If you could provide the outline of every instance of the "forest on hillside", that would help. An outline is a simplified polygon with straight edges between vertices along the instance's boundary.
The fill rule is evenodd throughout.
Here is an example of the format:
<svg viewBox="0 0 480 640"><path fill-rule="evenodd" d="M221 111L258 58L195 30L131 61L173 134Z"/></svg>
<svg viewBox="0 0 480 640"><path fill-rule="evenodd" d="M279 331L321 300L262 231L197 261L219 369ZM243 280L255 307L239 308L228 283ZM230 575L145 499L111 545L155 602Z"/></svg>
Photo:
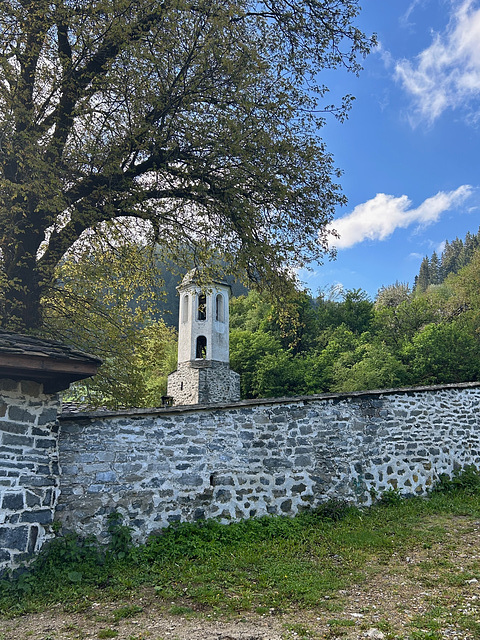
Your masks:
<svg viewBox="0 0 480 640"><path fill-rule="evenodd" d="M414 289L421 292L425 291L430 285L435 285L440 284L450 275L459 271L470 263L476 250L480 247L480 228L477 234L467 233L464 240L457 237L451 242L445 241L444 247L439 256L435 250L430 257L425 256L421 263L418 275L415 276L414 285Z"/></svg>
<svg viewBox="0 0 480 640"><path fill-rule="evenodd" d="M242 398L274 397L480 380L480 235L468 234L465 239L446 243L443 253L423 259L414 287L399 282L382 287L373 301L360 289L333 291L314 296L306 291L298 291L284 298L273 300L265 293L238 288L242 295L232 298L230 308L230 367L241 374ZM140 257L128 254L116 259L115 267L119 272L114 287L107 283L113 264L106 265L98 298L117 314L113 325L106 314L98 313L94 324L86 315L82 324L80 316L83 310L76 308L75 344L104 358L105 363L98 377L74 387L70 399L103 406L158 406L166 389L167 374L176 368L176 334L172 319L177 317L175 288L182 274L167 277L168 270L157 269L159 288L164 287L164 296L160 303L146 304L144 293L133 274L146 276ZM87 261L82 268L76 263L70 272L64 270L64 286L74 288L93 270L97 281L102 274L101 261ZM63 327L54 321L51 327L61 336ZM431 281L424 281L428 266Z"/></svg>

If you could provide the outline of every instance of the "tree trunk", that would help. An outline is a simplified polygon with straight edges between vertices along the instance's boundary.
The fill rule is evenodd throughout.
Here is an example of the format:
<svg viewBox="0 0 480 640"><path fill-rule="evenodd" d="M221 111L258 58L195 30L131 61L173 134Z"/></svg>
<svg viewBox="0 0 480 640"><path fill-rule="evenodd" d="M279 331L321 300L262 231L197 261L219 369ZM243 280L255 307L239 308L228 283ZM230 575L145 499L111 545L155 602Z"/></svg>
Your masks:
<svg viewBox="0 0 480 640"><path fill-rule="evenodd" d="M40 303L43 279L37 264L37 255L40 233L30 227L11 235L9 241L2 248L5 275L4 298L0 305L0 326L5 329L22 332L39 328L42 323L42 316Z"/></svg>
<svg viewBox="0 0 480 640"><path fill-rule="evenodd" d="M0 326L5 329L19 332L23 332L39 328L42 323L42 317L40 303L41 291L35 267L24 265L16 265L15 268L10 270L9 282L6 289L0 321Z"/></svg>

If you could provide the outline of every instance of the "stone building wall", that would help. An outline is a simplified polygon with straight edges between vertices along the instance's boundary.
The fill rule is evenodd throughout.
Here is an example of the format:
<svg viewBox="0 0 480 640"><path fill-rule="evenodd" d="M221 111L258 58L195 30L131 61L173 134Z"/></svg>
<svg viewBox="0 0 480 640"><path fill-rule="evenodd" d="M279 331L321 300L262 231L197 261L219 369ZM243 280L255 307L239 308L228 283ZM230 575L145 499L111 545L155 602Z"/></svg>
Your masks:
<svg viewBox="0 0 480 640"><path fill-rule="evenodd" d="M177 370L168 376L167 394L173 397L176 405L236 402L240 400L240 375L230 369L228 363L205 360L194 361L179 363Z"/></svg>
<svg viewBox="0 0 480 640"><path fill-rule="evenodd" d="M167 391L167 395L173 397L176 405L189 405L198 404L199 376L199 368L191 366L189 362L184 363L179 363L176 370L168 376Z"/></svg>
<svg viewBox="0 0 480 640"><path fill-rule="evenodd" d="M67 529L104 536L107 513L115 509L123 514L139 540L171 522L207 518L218 518L227 521L269 514L293 514L332 498L342 498L368 505L374 495L393 487L407 494L424 494L441 474L472 463L480 468L479 382L404 390L392 390L241 402L234 405L185 407L117 413L67 415L61 416L60 457L62 470L61 489L57 515Z"/></svg>
<svg viewBox="0 0 480 640"><path fill-rule="evenodd" d="M43 395L42 385L35 382L0 379L0 570L14 565L27 554L38 550L49 535L49 525L53 521L56 503L59 494L58 433L57 412L59 401L57 394Z"/></svg>

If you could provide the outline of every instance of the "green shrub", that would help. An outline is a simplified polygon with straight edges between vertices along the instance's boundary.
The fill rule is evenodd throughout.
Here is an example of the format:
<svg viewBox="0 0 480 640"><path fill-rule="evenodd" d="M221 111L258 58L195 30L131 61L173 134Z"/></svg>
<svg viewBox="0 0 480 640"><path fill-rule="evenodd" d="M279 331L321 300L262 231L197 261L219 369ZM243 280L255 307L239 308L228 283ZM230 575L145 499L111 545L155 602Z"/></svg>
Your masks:
<svg viewBox="0 0 480 640"><path fill-rule="evenodd" d="M345 500L341 499L330 498L324 503L317 507L313 512L322 519L330 520L334 522L342 520L349 514L358 510L358 509Z"/></svg>
<svg viewBox="0 0 480 640"><path fill-rule="evenodd" d="M398 488L391 487L384 491L378 500L378 504L394 506L400 504L405 498L401 493Z"/></svg>
<svg viewBox="0 0 480 640"><path fill-rule="evenodd" d="M59 535L52 540L46 543L42 550L42 553L37 556L33 564L33 568L37 570L45 570L63 564L83 563L90 564L103 563L103 558L95 537L91 536L83 538L79 535L75 533L69 533L65 535Z"/></svg>
<svg viewBox="0 0 480 640"><path fill-rule="evenodd" d="M445 473L439 475L439 478L432 491L438 493L448 493L453 491L460 490L470 494L476 493L480 488L480 471L473 465L467 465L462 468L453 470L452 477Z"/></svg>
<svg viewBox="0 0 480 640"><path fill-rule="evenodd" d="M107 517L107 530L110 536L110 542L108 546L108 551L112 556L121 560L127 557L132 549L133 545L131 532L131 528L123 524L123 516L117 512L112 512Z"/></svg>

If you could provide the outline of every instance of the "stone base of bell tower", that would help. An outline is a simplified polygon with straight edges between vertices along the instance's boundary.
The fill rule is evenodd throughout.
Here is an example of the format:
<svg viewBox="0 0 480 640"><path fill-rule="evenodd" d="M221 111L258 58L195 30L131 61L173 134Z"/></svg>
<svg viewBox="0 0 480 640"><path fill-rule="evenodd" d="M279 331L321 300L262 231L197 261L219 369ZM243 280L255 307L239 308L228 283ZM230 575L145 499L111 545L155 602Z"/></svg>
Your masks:
<svg viewBox="0 0 480 640"><path fill-rule="evenodd" d="M179 363L177 370L168 376L167 395L173 397L175 405L222 403L236 402L240 400L240 375L230 369L228 363L210 360L199 360Z"/></svg>

